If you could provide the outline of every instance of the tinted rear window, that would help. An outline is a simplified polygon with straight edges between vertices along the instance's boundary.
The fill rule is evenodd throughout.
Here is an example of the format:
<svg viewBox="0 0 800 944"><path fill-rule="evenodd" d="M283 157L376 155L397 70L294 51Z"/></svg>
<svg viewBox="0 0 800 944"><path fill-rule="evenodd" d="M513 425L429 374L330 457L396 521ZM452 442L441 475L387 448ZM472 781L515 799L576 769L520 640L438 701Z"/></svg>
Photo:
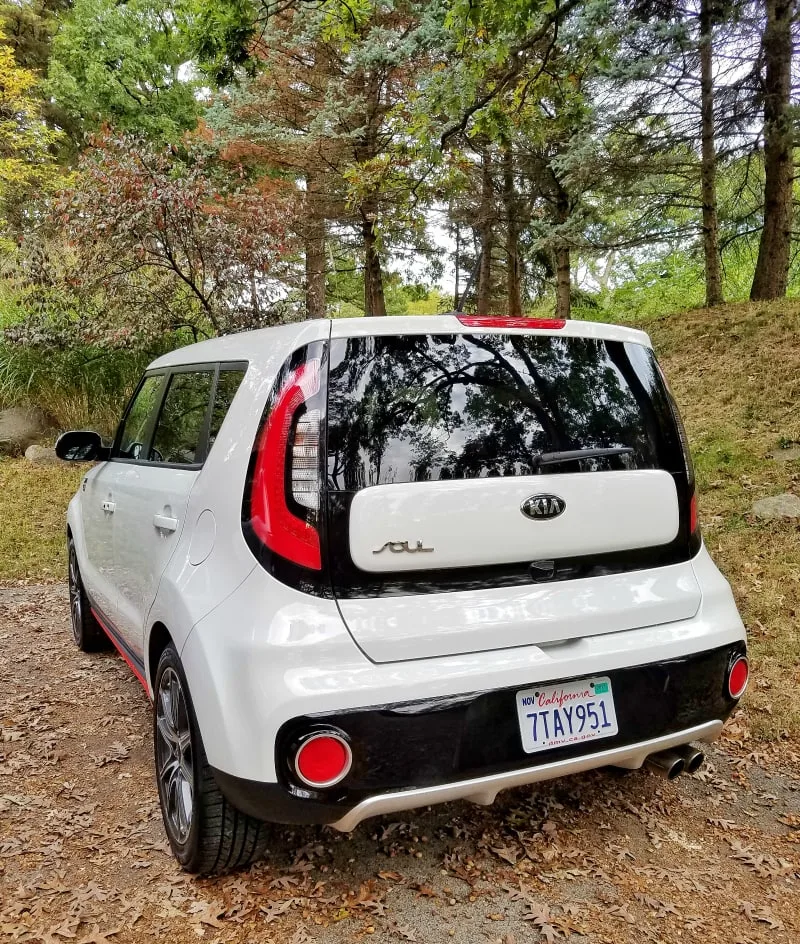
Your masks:
<svg viewBox="0 0 800 944"><path fill-rule="evenodd" d="M539 453L588 448L631 447L633 453L546 466L546 473L659 468L679 471L681 459L667 394L651 351L640 345L583 338L522 335L425 335L343 339L332 341L328 401L328 477L331 488L351 490L384 483L534 474Z"/></svg>

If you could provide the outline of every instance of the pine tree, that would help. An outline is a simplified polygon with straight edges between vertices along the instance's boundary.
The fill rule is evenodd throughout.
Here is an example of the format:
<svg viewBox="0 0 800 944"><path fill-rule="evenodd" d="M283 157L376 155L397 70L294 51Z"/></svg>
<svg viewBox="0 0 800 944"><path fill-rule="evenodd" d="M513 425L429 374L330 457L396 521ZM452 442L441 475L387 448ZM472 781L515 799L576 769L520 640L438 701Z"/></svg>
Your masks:
<svg viewBox="0 0 800 944"><path fill-rule="evenodd" d="M795 127L792 120L791 95L793 46L792 27L796 7L792 0L766 0L766 20L762 45L765 64L763 122L764 170L765 174L763 223L755 272L750 295L752 300L780 298L786 294L789 272L792 229Z"/></svg>

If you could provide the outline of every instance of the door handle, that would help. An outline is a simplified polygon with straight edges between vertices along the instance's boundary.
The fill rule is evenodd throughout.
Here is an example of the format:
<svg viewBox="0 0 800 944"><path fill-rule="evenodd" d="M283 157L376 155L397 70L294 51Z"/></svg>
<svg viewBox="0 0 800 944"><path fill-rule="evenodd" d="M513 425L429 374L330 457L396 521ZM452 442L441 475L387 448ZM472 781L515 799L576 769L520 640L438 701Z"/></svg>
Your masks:
<svg viewBox="0 0 800 944"><path fill-rule="evenodd" d="M114 513L116 506L115 502L108 500L101 502L102 510L106 513Z"/></svg>
<svg viewBox="0 0 800 944"><path fill-rule="evenodd" d="M178 529L178 520L179 519L159 514L155 514L153 518L153 524L158 530L173 532Z"/></svg>

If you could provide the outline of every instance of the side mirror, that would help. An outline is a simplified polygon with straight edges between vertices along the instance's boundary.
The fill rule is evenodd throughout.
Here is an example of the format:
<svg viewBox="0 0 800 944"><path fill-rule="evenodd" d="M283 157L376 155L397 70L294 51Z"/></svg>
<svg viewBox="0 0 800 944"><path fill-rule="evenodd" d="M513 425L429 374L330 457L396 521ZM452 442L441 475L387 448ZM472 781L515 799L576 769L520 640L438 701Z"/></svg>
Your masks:
<svg viewBox="0 0 800 944"><path fill-rule="evenodd" d="M102 444L101 436L94 431L84 430L72 430L64 433L58 437L55 446L55 451L58 458L68 461L101 461L110 458L110 449Z"/></svg>

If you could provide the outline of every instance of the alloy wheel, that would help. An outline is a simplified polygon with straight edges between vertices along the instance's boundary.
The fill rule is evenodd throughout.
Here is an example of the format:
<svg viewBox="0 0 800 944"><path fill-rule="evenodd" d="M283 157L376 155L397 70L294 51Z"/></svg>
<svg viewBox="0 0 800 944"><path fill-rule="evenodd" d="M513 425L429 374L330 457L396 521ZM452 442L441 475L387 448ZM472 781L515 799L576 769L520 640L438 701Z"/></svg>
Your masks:
<svg viewBox="0 0 800 944"><path fill-rule="evenodd" d="M157 768L165 819L174 839L181 844L185 843L191 829L193 815L194 767L191 732L185 694L179 677L173 668L167 666L160 677L156 706L156 750Z"/></svg>
<svg viewBox="0 0 800 944"><path fill-rule="evenodd" d="M71 623L73 636L76 643L80 643L82 620L83 619L80 574L74 545L70 544L69 551L68 574L70 605Z"/></svg>

